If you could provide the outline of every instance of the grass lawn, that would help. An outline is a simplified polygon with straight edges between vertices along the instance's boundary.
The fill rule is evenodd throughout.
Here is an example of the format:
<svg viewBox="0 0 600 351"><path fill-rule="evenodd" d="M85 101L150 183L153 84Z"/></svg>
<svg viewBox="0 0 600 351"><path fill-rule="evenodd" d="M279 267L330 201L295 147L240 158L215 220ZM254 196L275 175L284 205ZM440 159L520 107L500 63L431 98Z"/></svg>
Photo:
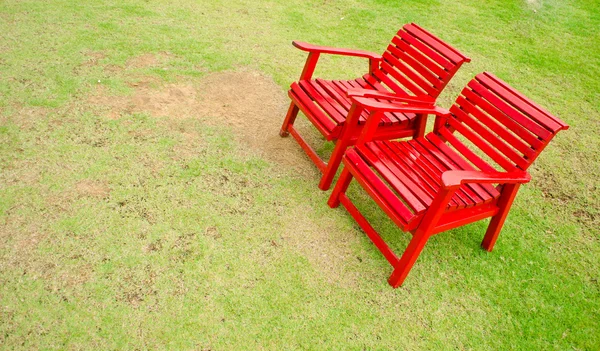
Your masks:
<svg viewBox="0 0 600 351"><path fill-rule="evenodd" d="M183 349L206 350L306 349L323 350L447 349L600 350L600 142L600 2L593 0L444 0L394 1L390 0L150 1L32 1L0 0L0 349ZM345 211L326 207L328 193L317 190L319 174L292 139L279 139L278 131L288 104L285 88L299 76L306 55L290 45L292 40L381 52L398 29L405 23L416 22L471 56L473 62L464 66L438 101L446 108L473 75L488 69L571 125L571 129L558 135L531 170L533 181L522 188L493 253L478 248L487 224L483 221L433 237L401 289L391 289L386 281L392 269ZM357 187L349 189L352 196L398 253L411 237L398 231ZM351 77L366 70L365 60L323 57L316 73L323 77ZM321 138L305 124L305 128L317 145ZM324 145L318 152L329 153L332 145Z"/></svg>

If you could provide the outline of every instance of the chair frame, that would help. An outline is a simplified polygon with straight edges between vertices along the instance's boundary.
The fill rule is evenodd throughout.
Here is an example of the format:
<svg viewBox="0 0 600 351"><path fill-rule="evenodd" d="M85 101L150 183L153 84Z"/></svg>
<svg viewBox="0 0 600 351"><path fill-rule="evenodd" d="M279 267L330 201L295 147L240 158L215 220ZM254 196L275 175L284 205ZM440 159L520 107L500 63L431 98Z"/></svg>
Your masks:
<svg viewBox="0 0 600 351"><path fill-rule="evenodd" d="M280 131L280 136L285 137L291 134L319 170L323 174L319 184L320 190L328 190L331 185L339 167L345 150L356 143L361 129L348 126L348 121L353 120L358 124L358 119L352 118L352 114L358 111L354 109L350 110L338 139L331 136L321 122L313 114L308 106L313 102L296 96L291 89L288 93L291 100L289 108ZM382 55L366 51L314 45L298 41L292 41L293 45L301 50L309 52L299 81L311 80L321 54L328 54L369 59L369 75L373 75L376 70L380 69L384 60ZM294 127L294 123L300 110L326 139L335 143L334 149L328 161L323 160ZM417 114L412 127L398 126L383 128L376 132L373 138L382 140L423 136L426 128L427 117L422 114ZM426 95L412 96L374 90L362 92L370 97L389 101L418 104L432 105L439 94L434 96ZM418 25L412 23L403 27L412 27L438 41L434 44L441 50L454 56L458 62L449 69L447 79L441 88L442 90L464 62L470 62L470 58L464 55ZM326 121L331 124L330 129L334 126L333 121ZM362 110L357 113L360 116Z"/></svg>
<svg viewBox="0 0 600 351"><path fill-rule="evenodd" d="M486 251L492 251L521 184L529 182L531 178L528 171L516 168L506 172L449 170L441 174L439 191L419 222L414 225L407 225L406 216L398 210L404 208L390 188L380 178L376 176L364 159L355 150L372 140L383 112L388 111L407 111L436 116L433 134L444 128L444 121L451 115L450 111L437 107L402 106L395 104L376 102L371 99L357 97L352 99L356 109L368 108L373 111L355 147L347 150L343 158L344 167L328 201L328 205L333 209L341 203L394 268L388 282L394 288L401 286L430 237L439 233L487 218L491 218L481 245ZM402 230L410 232L413 236L401 257L395 254L347 196L346 191L352 179L356 180L381 208ZM468 183L491 184L499 184L500 196L490 203L463 209L448 211L447 207L453 196L462 185ZM552 121L556 127L550 139L560 130L569 129L567 125L489 73L485 72L481 74L496 80L505 89L529 104L529 108L534 109ZM550 140L539 149L538 155Z"/></svg>

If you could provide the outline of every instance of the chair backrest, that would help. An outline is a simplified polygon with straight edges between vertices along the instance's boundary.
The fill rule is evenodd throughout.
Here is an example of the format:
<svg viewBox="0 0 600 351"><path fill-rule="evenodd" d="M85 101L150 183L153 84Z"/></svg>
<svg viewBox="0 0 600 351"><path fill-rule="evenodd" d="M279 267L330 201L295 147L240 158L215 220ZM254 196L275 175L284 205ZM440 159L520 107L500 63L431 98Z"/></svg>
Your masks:
<svg viewBox="0 0 600 351"><path fill-rule="evenodd" d="M490 171L495 170L499 166L507 171L518 169L525 170L530 166L549 142L560 130L568 129L568 125L490 73L486 72L479 74L464 88L454 104L450 109L451 116L440 123L437 133L448 141L457 151L461 153L476 166L483 170ZM494 163L486 162L469 148L466 143L477 148L487 156Z"/></svg>
<svg viewBox="0 0 600 351"><path fill-rule="evenodd" d="M392 40L383 55L379 68L374 70L372 75L396 93L404 95L427 95L437 98L444 88L464 62L470 62L469 58L437 37L412 22L403 26Z"/></svg>

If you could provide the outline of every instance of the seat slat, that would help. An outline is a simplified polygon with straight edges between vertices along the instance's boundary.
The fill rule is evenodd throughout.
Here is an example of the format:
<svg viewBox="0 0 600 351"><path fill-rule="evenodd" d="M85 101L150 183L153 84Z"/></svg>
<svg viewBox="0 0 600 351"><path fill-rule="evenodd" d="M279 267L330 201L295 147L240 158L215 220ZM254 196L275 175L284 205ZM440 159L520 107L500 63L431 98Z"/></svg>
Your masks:
<svg viewBox="0 0 600 351"><path fill-rule="evenodd" d="M336 119L332 114L332 116L338 124L343 122L345 120L344 116L347 116L348 111L344 109L342 105L338 103L336 99L330 94L319 84L315 81L306 81L321 97L339 113L340 119Z"/></svg>
<svg viewBox="0 0 600 351"><path fill-rule="evenodd" d="M355 178L363 185L367 191L374 195L379 195L373 199L378 202L387 212L396 213L400 219L404 221L403 227L416 217L415 216L406 205L401 202L395 194L388 188L382 185L384 184L375 173L359 155L356 149L349 149L344 156L350 163L349 168L354 170L355 176L361 174Z"/></svg>
<svg viewBox="0 0 600 351"><path fill-rule="evenodd" d="M338 124L343 123L345 117L337 111L323 96L316 91L308 81L300 81L299 84L300 86L312 100L316 102L320 108L322 108L329 116L331 118Z"/></svg>
<svg viewBox="0 0 600 351"><path fill-rule="evenodd" d="M431 138L436 136L434 135L428 135L425 139L429 142L428 149L430 152L435 149L436 152L440 152L443 154L456 165L456 170L468 170L472 167L466 162L460 162L464 161L442 143L438 143L442 140ZM466 207L470 207L476 204L486 200L485 196L479 196L477 191L475 191L473 186L469 184L462 185L456 193L457 196L465 203Z"/></svg>
<svg viewBox="0 0 600 351"><path fill-rule="evenodd" d="M399 124L400 120L395 116L397 115L387 112L382 116L382 121L386 124ZM369 84L362 78L357 78L353 80L360 88L367 89L373 89L370 84ZM389 102L389 100L374 99L377 101L382 101Z"/></svg>
<svg viewBox="0 0 600 351"><path fill-rule="evenodd" d="M412 157L416 157L424 165L423 169L427 171L438 186L441 184L441 176L443 172L449 170L448 166L444 165L419 143L413 140L410 140L405 143L397 143L398 147L405 150ZM462 201L457 197L453 197L449 205L450 207L457 208L464 205Z"/></svg>
<svg viewBox="0 0 600 351"><path fill-rule="evenodd" d="M349 89L353 89L362 88L358 83L352 80L348 80L346 81L340 81L347 87L348 91ZM359 124L365 124L368 119L370 115L370 112L364 109L359 120ZM392 121L384 114L380 122L380 125L392 126Z"/></svg>
<svg viewBox="0 0 600 351"><path fill-rule="evenodd" d="M332 82L321 79L316 79L317 83L319 84L345 109L346 116L351 107L351 104L349 100L346 96L342 95L343 94Z"/></svg>
<svg viewBox="0 0 600 351"><path fill-rule="evenodd" d="M313 119L318 123L321 124L323 129L322 132L330 133L334 130L336 126L334 122L322 111L314 106L314 104L312 100L297 83L292 83L291 87L291 91L301 104L310 110L310 111L314 117Z"/></svg>
<svg viewBox="0 0 600 351"><path fill-rule="evenodd" d="M430 133L426 138L431 142L442 152L450 158L463 170L477 170L466 160L473 161L469 158L463 158L452 150L441 140L441 138L434 134ZM490 198L498 195L497 190L492 185L488 184L468 183L467 186L476 193L484 202L489 200ZM482 170L497 171L487 164L487 167L480 169ZM464 145L457 140L460 144Z"/></svg>
<svg viewBox="0 0 600 351"><path fill-rule="evenodd" d="M346 93L348 90L354 88L345 81L334 80L333 83L346 98L347 98ZM363 110L361 113L360 119L359 120L359 124L364 124L368 117L369 116L367 111Z"/></svg>
<svg viewBox="0 0 600 351"><path fill-rule="evenodd" d="M370 166L373 166L392 187L395 191L399 193L402 198L411 208L411 209L417 213L424 211L425 207L422 201L415 195L409 189L386 165L365 145L356 147L356 151L360 153Z"/></svg>
<svg viewBox="0 0 600 351"><path fill-rule="evenodd" d="M404 163L400 161L397 155L391 152L390 148L385 146L391 142L379 141L366 144L380 159L382 159L389 169L394 173L397 178L401 180L416 197L425 205L429 205L433 199L434 193L432 193L427 183L422 181L419 177L415 177L416 174L413 169L407 167Z"/></svg>
<svg viewBox="0 0 600 351"><path fill-rule="evenodd" d="M463 170L458 165L439 150L426 138L418 138L414 139L422 148L426 150L425 153L429 153L436 159L445 167L444 171L451 170ZM459 204L456 208L464 208L472 203L471 199L460 189L454 194Z"/></svg>
<svg viewBox="0 0 600 351"><path fill-rule="evenodd" d="M439 184L427 170L431 171L430 169L418 163L416 159L415 160L405 153L405 150L400 148L398 142L390 142L388 143L382 143L379 148L387 148L386 153L398 164L402 164L402 167L410 170L415 173L420 181L423 185L422 188L427 192L429 196L433 198L437 192L439 187Z"/></svg>
<svg viewBox="0 0 600 351"><path fill-rule="evenodd" d="M408 168L413 170L421 180L428 185L428 192L432 198L436 195L440 187L441 171L427 161L426 157L423 155L415 155L414 150L407 147L408 143L402 142L390 142L385 145L393 152L402 157L395 157L399 162L403 162ZM453 196L449 205L452 207L457 207L460 205Z"/></svg>

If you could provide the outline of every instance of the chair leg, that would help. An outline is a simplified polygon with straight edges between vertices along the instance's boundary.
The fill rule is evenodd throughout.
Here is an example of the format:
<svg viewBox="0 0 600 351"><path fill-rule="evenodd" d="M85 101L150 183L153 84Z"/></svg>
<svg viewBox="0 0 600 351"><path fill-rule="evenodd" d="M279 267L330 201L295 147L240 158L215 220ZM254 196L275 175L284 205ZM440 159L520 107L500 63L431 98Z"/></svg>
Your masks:
<svg viewBox="0 0 600 351"><path fill-rule="evenodd" d="M392 274L388 280L388 283L394 288L401 286L409 273L424 247L429 238L429 234L416 232L410 242L402 256L395 266Z"/></svg>
<svg viewBox="0 0 600 351"><path fill-rule="evenodd" d="M413 138L422 137L424 136L426 127L427 119L427 115L420 114L416 116Z"/></svg>
<svg viewBox="0 0 600 351"><path fill-rule="evenodd" d="M347 148L350 144L347 139L342 137L336 143L334 149L330 158L327 162L327 166L321 179L319 184L319 188L324 191L329 189L342 160L342 158Z"/></svg>
<svg viewBox="0 0 600 351"><path fill-rule="evenodd" d="M285 118L279 134L280 134L281 137L286 137L289 135L288 126L293 125L297 116L299 109L297 105L292 101L288 110L287 114Z"/></svg>
<svg viewBox="0 0 600 351"><path fill-rule="evenodd" d="M328 201L329 207L334 208L338 207L340 203L339 199L340 195L345 193L352 179L352 175L347 168L344 168L332 192Z"/></svg>
<svg viewBox="0 0 600 351"><path fill-rule="evenodd" d="M502 190L502 193L498 205L500 209L498 213L492 218L489 224L485 235L481 245L486 250L490 252L492 251L500 232L506 219L512 204L515 198L520 184L505 184Z"/></svg>

